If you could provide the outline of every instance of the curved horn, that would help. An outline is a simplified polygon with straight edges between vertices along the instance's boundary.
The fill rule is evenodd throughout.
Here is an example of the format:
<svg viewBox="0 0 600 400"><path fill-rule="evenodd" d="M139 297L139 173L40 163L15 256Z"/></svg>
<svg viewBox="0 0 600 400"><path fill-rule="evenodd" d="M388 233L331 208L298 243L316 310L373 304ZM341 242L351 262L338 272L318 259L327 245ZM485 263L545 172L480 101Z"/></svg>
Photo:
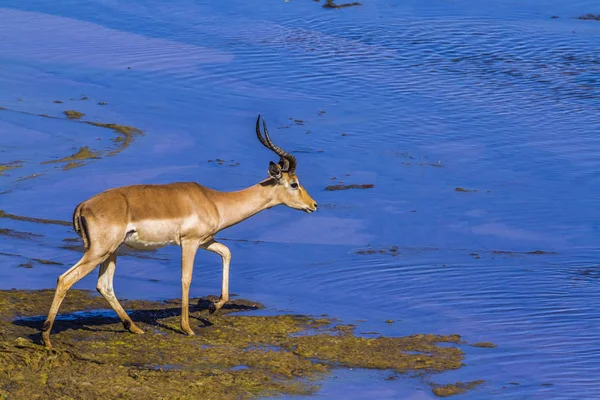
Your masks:
<svg viewBox="0 0 600 400"><path fill-rule="evenodd" d="M279 155L281 160L283 164L283 170L290 173L294 173L296 169L296 164L297 164L295 156L292 155L274 144L271 139L269 135L265 121L263 120L263 128L265 135L266 141L271 147L272 151Z"/></svg>
<svg viewBox="0 0 600 400"><path fill-rule="evenodd" d="M256 133L259 140L264 146L270 150L272 150L272 149L267 142L263 137L261 132L260 129L260 123L261 117L259 113L256 123Z"/></svg>
<svg viewBox="0 0 600 400"><path fill-rule="evenodd" d="M282 170L289 173L294 173L297 165L296 158L292 155L286 152L282 149L274 144L269 136L266 124L263 118L263 128L265 136L264 139L260 131L260 120L261 118L259 114L256 124L256 130L257 136L261 143L266 147L274 152L280 156L280 162L282 165Z"/></svg>
<svg viewBox="0 0 600 400"><path fill-rule="evenodd" d="M259 113L256 124L256 130L257 136L260 142L268 149L272 151L274 151L273 146L274 146L272 142L269 137L268 141L263 137L261 132L260 129L260 121L261 117ZM280 156L280 162L282 169L282 170L287 171L289 168L289 161L286 159ZM266 125L263 118L263 125L266 130ZM276 152L278 155L280 154Z"/></svg>

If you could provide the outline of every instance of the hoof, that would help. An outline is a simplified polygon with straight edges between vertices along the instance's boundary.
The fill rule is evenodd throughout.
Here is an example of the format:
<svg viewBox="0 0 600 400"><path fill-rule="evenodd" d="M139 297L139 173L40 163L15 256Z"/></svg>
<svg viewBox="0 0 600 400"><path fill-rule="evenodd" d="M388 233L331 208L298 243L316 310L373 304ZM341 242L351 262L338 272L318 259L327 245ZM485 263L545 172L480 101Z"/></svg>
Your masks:
<svg viewBox="0 0 600 400"><path fill-rule="evenodd" d="M132 333L135 334L144 334L145 332L141 329L134 325L128 330Z"/></svg>
<svg viewBox="0 0 600 400"><path fill-rule="evenodd" d="M124 320L123 323L124 328L130 332L136 334L143 334L144 332L143 330L139 328L130 320Z"/></svg>
<svg viewBox="0 0 600 400"><path fill-rule="evenodd" d="M187 335L191 337L191 336L195 336L194 330L193 332L191 329L187 330L184 329L184 331Z"/></svg>
<svg viewBox="0 0 600 400"><path fill-rule="evenodd" d="M213 304L210 304L209 309L209 314L212 314L216 312L217 311L217 307L215 303L211 303Z"/></svg>

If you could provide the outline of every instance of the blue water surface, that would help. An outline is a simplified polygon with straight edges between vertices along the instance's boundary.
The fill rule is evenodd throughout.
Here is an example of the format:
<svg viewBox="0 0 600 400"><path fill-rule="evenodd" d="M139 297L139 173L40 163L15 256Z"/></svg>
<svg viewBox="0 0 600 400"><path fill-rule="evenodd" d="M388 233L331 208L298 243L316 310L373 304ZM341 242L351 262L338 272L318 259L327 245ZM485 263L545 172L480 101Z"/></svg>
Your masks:
<svg viewBox="0 0 600 400"><path fill-rule="evenodd" d="M465 368L427 378L385 380L387 372L337 370L322 386L317 398L435 399L427 384L485 379L485 384L458 397L468 399L598 399L600 364L600 252L600 22L576 17L600 11L597 0L500 2L463 0L371 1L360 6L330 11L314 0L205 2L186 0L0 1L0 6L0 108L0 163L18 162L22 167L0 174L0 209L17 215L68 220L77 203L112 186L192 180L219 190L237 190L265 178L269 160L277 159L257 142L252 128L258 112L265 116L274 141L296 154L301 182L321 206L312 216L278 206L220 234L233 253L231 291L266 304L273 311L327 315L357 325L357 332L461 334L467 342L491 341L499 347L492 349L465 346ZM75 235L70 227L1 219L1 228L43 234L30 240L0 236L0 288L53 288L57 277L78 259L79 253L59 247ZM115 286L119 297L156 299L180 297L179 248L162 248L153 260L120 257ZM116 146L110 130L34 114L61 116L66 108L84 112L88 120L132 125L145 131L123 151L65 171L60 163L44 164L88 146L99 151ZM220 258L212 253L198 253L191 295L217 294L220 287ZM370 190L325 191L325 186L341 183L375 185ZM53 260L64 264L19 268L19 264L32 257ZM75 285L79 288L96 288L94 273Z"/></svg>

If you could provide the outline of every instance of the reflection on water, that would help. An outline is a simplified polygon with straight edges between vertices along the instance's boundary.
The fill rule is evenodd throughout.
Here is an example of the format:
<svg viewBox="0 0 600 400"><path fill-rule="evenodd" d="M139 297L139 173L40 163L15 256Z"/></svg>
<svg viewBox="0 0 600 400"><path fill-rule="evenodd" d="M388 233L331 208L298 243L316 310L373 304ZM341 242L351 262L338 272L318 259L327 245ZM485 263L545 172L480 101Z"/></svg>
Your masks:
<svg viewBox="0 0 600 400"><path fill-rule="evenodd" d="M599 266L600 118L599 22L576 20L577 16L598 11L597 4L585 0L503 5L484 1L400 3L392 0L332 11L312 1L253 3L237 1L204 5L186 1L74 2L12 1L0 13L4 22L0 28L0 107L34 114L0 111L0 165L20 167L0 170L0 208L12 214L68 221L75 204L104 189L123 184L194 180L217 189L230 190L248 186L265 177L270 154L257 143L251 129L257 113L265 115L283 146L297 152L299 178L323 208L311 216L278 207L222 233L223 241L232 249L232 291L282 310L330 316L357 323L360 331L399 335L422 332L459 333L469 342L492 341L497 349L467 348L468 367L433 378L439 383L483 379L487 382L463 398L593 398L600 388L596 376L600 359ZM1 288L53 288L57 276L80 255L60 246L73 234L70 227L0 218L1 229L40 235L33 237L0 236ZM115 285L119 297L179 297L178 248L167 248L152 259L121 256ZM89 120L136 126L147 134L119 154L69 171L39 165L43 161L75 153L80 147L105 148L111 132L36 116L35 114L61 115L67 108L83 112ZM325 398L432 398L426 386L414 380L385 380L385 373L341 371L321 391ZM215 294L220 286L220 261L214 254L199 253L191 295ZM375 185L367 190L324 191L342 180L345 185ZM66 265L34 264L32 269L17 267L33 258L55 261ZM95 277L89 276L76 286L94 289Z"/></svg>

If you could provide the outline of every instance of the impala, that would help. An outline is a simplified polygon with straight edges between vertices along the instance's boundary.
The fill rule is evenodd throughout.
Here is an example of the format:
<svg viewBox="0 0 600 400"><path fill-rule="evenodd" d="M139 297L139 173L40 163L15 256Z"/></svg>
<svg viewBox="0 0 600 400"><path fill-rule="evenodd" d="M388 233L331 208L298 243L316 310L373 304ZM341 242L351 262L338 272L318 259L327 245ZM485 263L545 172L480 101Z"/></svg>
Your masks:
<svg viewBox="0 0 600 400"><path fill-rule="evenodd" d="M256 123L256 134L261 143L280 157L278 165L270 161L268 171L269 177L255 185L242 190L231 192L216 191L193 182L182 182L159 185L135 185L109 189L79 204L74 210L73 225L76 232L82 239L85 247L85 254L76 264L59 277L53 301L47 318L42 327L42 338L46 347L51 348L50 332L60 306L67 292L73 285L100 265L97 289L119 316L125 328L133 333L140 334L144 333L131 319L116 298L113 288L113 278L116 266L118 248L122 244L138 249L153 249L172 244L182 247L182 296L181 329L189 335L195 335L189 324L189 292L195 255L198 247L219 254L222 259L223 275L221 297L208 308L211 314L218 310L229 300L229 271L231 256L230 249L213 239L219 231L243 221L261 211L281 204L310 214L316 210L317 204L301 185L296 174L296 158L273 143L263 119L264 138L260 132L260 114Z"/></svg>

